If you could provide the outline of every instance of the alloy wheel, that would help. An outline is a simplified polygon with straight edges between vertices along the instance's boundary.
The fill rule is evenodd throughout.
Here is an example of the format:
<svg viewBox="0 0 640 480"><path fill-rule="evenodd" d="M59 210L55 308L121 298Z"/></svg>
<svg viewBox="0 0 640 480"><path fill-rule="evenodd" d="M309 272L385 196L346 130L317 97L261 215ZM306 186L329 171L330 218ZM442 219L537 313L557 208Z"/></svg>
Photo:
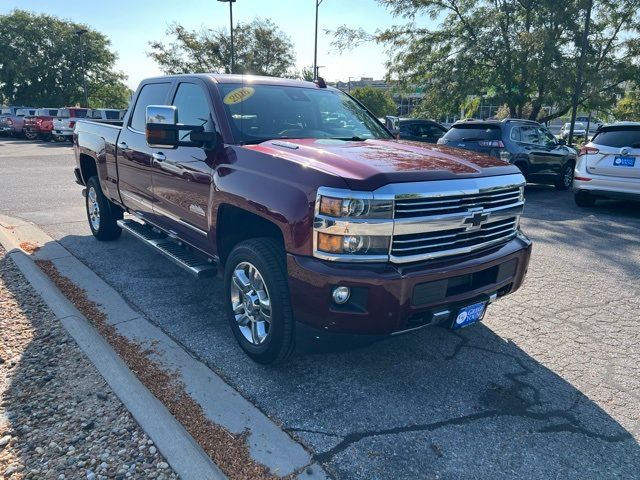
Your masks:
<svg viewBox="0 0 640 480"><path fill-rule="evenodd" d="M91 225L94 231L98 231L100 227L100 209L97 195L96 191L94 187L90 187L87 193L87 209Z"/></svg>
<svg viewBox="0 0 640 480"><path fill-rule="evenodd" d="M268 339L271 327L272 314L269 293L262 275L254 265L248 262L241 262L234 269L231 279L231 304L234 317L238 327L244 338L253 345L261 345Z"/></svg>

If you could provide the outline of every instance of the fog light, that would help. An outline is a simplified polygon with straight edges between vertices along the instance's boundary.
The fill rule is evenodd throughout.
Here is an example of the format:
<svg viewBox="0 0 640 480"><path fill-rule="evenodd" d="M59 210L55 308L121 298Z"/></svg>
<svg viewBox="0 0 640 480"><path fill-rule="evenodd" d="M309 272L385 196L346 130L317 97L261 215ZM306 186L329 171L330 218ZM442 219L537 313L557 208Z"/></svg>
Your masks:
<svg viewBox="0 0 640 480"><path fill-rule="evenodd" d="M351 292L349 287L343 286L339 286L334 288L332 295L333 299L336 304L341 305L345 303L349 300Z"/></svg>

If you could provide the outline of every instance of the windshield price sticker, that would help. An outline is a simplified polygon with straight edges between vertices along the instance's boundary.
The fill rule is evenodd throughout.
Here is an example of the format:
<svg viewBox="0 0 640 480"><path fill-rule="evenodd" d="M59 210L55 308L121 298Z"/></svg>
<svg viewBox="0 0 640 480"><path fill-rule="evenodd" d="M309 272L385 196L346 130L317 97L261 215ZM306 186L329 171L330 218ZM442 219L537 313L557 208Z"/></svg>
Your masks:
<svg viewBox="0 0 640 480"><path fill-rule="evenodd" d="M251 87L241 87L231 91L224 97L223 102L228 105L231 105L239 103L251 97L254 93L255 89Z"/></svg>

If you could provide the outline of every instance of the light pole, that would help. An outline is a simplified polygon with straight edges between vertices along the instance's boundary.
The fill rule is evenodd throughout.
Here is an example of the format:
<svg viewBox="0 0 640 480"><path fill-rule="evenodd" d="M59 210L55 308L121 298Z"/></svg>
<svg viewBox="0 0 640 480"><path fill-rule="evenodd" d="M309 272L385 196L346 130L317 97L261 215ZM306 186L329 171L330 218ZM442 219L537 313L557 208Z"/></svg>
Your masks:
<svg viewBox="0 0 640 480"><path fill-rule="evenodd" d="M234 73L234 49L233 26L233 20L232 5L237 0L218 0L218 2L229 3L230 26L230 32L231 50L230 73Z"/></svg>
<svg viewBox="0 0 640 480"><path fill-rule="evenodd" d="M314 79L317 79L319 75L318 76L317 53L318 29L318 11L319 7L323 0L315 0L315 29L314 52L314 64L313 62Z"/></svg>
<svg viewBox="0 0 640 480"><path fill-rule="evenodd" d="M88 103L88 94L86 81L85 68L84 56L83 47L83 41L82 36L89 31L86 29L79 29L75 31L75 33L79 39L81 59L81 64L82 76L84 95L84 107L88 108L89 104Z"/></svg>

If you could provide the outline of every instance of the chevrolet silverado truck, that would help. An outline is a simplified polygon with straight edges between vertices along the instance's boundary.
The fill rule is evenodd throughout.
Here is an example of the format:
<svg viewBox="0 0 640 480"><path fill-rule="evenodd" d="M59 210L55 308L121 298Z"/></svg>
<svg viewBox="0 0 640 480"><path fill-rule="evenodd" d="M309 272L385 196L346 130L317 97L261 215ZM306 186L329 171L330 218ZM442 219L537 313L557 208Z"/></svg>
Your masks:
<svg viewBox="0 0 640 480"><path fill-rule="evenodd" d="M223 273L225 310L232 332L242 349L256 362L269 363L285 360L297 345L312 343L330 346L343 339L375 340L439 324L455 329L481 321L489 303L518 289L525 279L532 243L518 228L524 204L524 179L517 167L494 157L449 147L397 140L369 111L348 95L323 83L237 75L198 74L153 78L141 82L121 127L79 120L74 129L75 175L84 192L89 228L98 240L114 240L124 230L199 277Z"/></svg>

